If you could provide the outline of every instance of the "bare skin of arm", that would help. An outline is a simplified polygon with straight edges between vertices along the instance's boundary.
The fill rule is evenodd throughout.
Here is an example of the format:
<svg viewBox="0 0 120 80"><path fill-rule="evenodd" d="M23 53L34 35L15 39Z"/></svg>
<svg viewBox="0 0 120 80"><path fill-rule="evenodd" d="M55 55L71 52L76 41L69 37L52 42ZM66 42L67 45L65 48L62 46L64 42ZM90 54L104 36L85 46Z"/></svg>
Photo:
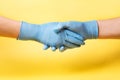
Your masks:
<svg viewBox="0 0 120 80"><path fill-rule="evenodd" d="M9 19L2 17L0 17L0 36L9 37L13 38L17 38L19 34L20 30L20 24L21 22Z"/></svg>
<svg viewBox="0 0 120 80"><path fill-rule="evenodd" d="M120 39L120 18L113 18L115 19L102 20L96 21L98 22L99 30L99 34L98 38L101 39Z"/></svg>

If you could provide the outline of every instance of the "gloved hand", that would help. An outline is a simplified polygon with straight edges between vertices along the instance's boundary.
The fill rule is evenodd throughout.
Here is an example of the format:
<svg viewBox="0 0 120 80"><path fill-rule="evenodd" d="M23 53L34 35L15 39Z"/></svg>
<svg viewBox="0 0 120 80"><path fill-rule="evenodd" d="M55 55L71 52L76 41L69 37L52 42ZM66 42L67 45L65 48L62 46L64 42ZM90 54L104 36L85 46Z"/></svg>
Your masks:
<svg viewBox="0 0 120 80"><path fill-rule="evenodd" d="M64 49L67 48L71 48L78 47L83 44L84 44L83 39L80 35L77 34L72 32L73 31L65 30L61 30L57 35L55 32L56 29L62 25L58 22L53 22L39 25L35 24L25 23L27 22L21 22L21 27L20 32L18 38L20 40L32 40L40 42L44 44L44 49L48 49L50 46L53 51L57 49L58 47L60 51L66 50Z"/></svg>
<svg viewBox="0 0 120 80"><path fill-rule="evenodd" d="M56 33L60 32L60 31L65 29L70 30L77 33L82 36L84 40L89 39L94 39L98 38L98 26L97 21L93 20L95 21L80 22L74 21L65 22L61 23L60 22L61 26L58 26L60 27L55 30ZM79 43L78 42L78 44L79 44Z"/></svg>

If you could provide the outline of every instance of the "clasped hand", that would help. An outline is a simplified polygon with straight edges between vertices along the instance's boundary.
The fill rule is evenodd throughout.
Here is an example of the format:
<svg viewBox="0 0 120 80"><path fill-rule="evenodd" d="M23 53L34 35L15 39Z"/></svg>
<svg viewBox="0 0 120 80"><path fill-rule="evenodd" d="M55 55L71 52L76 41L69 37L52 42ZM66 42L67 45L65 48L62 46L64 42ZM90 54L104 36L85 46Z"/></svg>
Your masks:
<svg viewBox="0 0 120 80"><path fill-rule="evenodd" d="M72 22L54 22L43 24L38 25L36 24L32 24L24 22L21 23L21 28L20 33L18 39L23 40L32 40L37 41L43 44L44 44L44 48L42 49L48 49L50 46L53 51L55 51L58 47L60 51L64 51L64 50L73 48L77 47L81 47L79 46L84 45L84 40L92 38L97 38L97 25L95 21L87 22L86 24L82 22L74 22L70 21ZM94 26L90 28L94 28L96 28L92 30L92 29L89 30L88 25Z"/></svg>

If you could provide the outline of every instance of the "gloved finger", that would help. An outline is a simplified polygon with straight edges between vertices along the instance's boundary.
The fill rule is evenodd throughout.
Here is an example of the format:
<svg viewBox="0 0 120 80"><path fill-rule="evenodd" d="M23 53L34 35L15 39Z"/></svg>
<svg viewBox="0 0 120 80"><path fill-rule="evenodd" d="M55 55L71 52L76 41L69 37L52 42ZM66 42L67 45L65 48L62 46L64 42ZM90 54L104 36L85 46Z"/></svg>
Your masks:
<svg viewBox="0 0 120 80"><path fill-rule="evenodd" d="M68 42L70 42L77 45L83 45L84 43L84 41L82 41L72 36L67 36L65 40Z"/></svg>
<svg viewBox="0 0 120 80"><path fill-rule="evenodd" d="M67 41L65 41L64 44L66 47L71 48L80 47L82 45L72 43Z"/></svg>
<svg viewBox="0 0 120 80"><path fill-rule="evenodd" d="M57 48L53 46L51 48L52 51L55 51Z"/></svg>
<svg viewBox="0 0 120 80"><path fill-rule="evenodd" d="M63 48L62 50L60 46L59 51L62 52L63 52L67 50L68 49L72 49L67 47L68 46L64 46L64 50Z"/></svg>
<svg viewBox="0 0 120 80"><path fill-rule="evenodd" d="M59 49L60 53L61 52L65 50L65 46L61 46Z"/></svg>
<svg viewBox="0 0 120 80"><path fill-rule="evenodd" d="M54 28L54 32L58 33L64 29L68 27L66 26L65 22L60 22L62 23L59 23L57 27L56 28L55 30Z"/></svg>
<svg viewBox="0 0 120 80"><path fill-rule="evenodd" d="M84 41L84 39L81 35L70 30L65 30L64 32L66 35L74 37L82 41Z"/></svg>
<svg viewBox="0 0 120 80"><path fill-rule="evenodd" d="M45 44L44 45L43 50L47 50L50 46L49 46Z"/></svg>

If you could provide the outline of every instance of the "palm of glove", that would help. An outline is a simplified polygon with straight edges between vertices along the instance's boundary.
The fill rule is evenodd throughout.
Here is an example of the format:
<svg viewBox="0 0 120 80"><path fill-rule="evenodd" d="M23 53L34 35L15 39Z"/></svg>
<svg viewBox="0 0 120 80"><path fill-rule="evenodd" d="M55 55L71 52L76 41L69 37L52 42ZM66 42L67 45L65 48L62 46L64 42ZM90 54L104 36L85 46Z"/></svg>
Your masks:
<svg viewBox="0 0 120 80"><path fill-rule="evenodd" d="M42 42L44 44L52 46L50 47L56 47L54 46L59 47L63 45L63 41L62 37L64 36L62 33L58 34L57 35L54 31L58 24L58 22L51 22L53 23L44 24L40 25L40 28L38 30L38 36L37 37L38 41ZM39 32L40 32L40 33L39 34Z"/></svg>

